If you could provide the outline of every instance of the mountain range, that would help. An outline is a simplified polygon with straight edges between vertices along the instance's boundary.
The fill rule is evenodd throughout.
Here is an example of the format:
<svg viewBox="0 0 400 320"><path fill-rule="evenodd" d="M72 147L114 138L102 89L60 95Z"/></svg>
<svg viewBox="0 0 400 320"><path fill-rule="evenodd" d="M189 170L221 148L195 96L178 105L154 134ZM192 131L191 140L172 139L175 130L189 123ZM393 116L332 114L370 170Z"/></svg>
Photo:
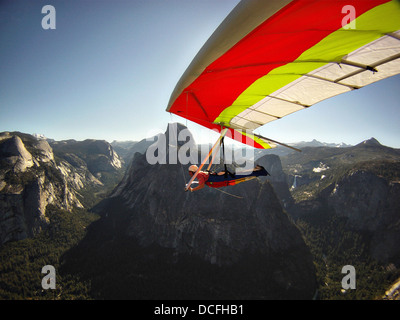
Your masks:
<svg viewBox="0 0 400 320"><path fill-rule="evenodd" d="M36 235L50 223L46 213L46 207L51 205L69 211L75 208L82 208L92 205L96 198L93 194L104 192L107 187L116 183L122 176L122 166L120 158L113 150L110 144L104 141L93 140L77 141L73 140L48 142L44 139L38 139L32 135L16 132L2 132L0 136L0 206L1 210L0 223L0 243L32 237Z"/></svg>
<svg viewBox="0 0 400 320"><path fill-rule="evenodd" d="M54 227L62 233L57 219L67 213L77 220L68 227L89 224L86 210L90 210L99 218L85 227L84 232L58 259L60 278L60 298L74 296L74 291L91 299L309 299L370 299L382 295L399 276L400 255L399 244L400 150L382 146L374 137L354 146L330 146L312 140L309 147L302 143L302 153L256 154L256 162L266 168L271 175L222 190L208 188L192 193L184 192L183 187L188 180L187 165L174 164L150 165L146 160L145 152L154 139L128 142L90 140L78 141L72 140L56 141L17 132L0 133L0 255L5 254L12 244L24 243L25 239L42 239L41 234L55 236ZM357 291L341 290L341 266L354 264L357 271ZM5 266L0 272L0 279L11 288L9 272L14 268ZM90 285L68 290L64 279ZM19 297L37 298L37 289L25 290ZM171 123L164 134L171 145L169 134L172 125L183 131L184 126ZM10 291L0 291L1 296L10 297Z"/></svg>
<svg viewBox="0 0 400 320"><path fill-rule="evenodd" d="M282 164L288 177L289 185L292 185L292 194L299 205L292 213L297 217L303 215L305 210L307 215L322 210L346 219L346 226L353 230L368 232L371 238L370 245L370 252L372 257L384 263L400 264L400 250L396 247L400 240L400 170L400 150L381 145L374 137L352 147L342 148L328 148L324 147L310 148L304 148L302 154L292 154L282 158Z"/></svg>

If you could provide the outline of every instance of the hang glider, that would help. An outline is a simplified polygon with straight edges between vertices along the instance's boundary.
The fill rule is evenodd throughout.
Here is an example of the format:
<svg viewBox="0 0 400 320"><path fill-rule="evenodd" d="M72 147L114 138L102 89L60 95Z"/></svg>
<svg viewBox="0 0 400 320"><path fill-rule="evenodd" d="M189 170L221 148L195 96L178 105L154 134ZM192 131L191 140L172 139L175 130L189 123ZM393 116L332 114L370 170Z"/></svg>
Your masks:
<svg viewBox="0 0 400 320"><path fill-rule="evenodd" d="M199 167L194 165L188 168L193 174L191 178L185 187L185 191L190 189L191 184L196 183L195 179L201 171L201 170L208 159L211 158L208 166L206 171L207 173L207 179L205 182L206 185L213 188L219 188L223 187L236 185L242 182L249 181L257 177L264 176L268 176L269 174L265 168L261 166L257 165L253 170L249 170L240 172L232 173L228 170L225 161L224 139L225 135L228 130L226 127L222 131L220 136L216 142L202 162ZM216 155L219 151L220 146L222 146L222 151L224 167L224 171L219 173L219 174L211 172L210 171L212 165ZM192 170L191 167L195 167Z"/></svg>
<svg viewBox="0 0 400 320"><path fill-rule="evenodd" d="M255 135L252 130L297 111L305 109L325 99L347 92L400 73L400 0L242 0L227 17L203 46L177 84L170 98L167 111L211 129L221 131L226 128L233 139L260 148L270 148L276 146L277 141Z"/></svg>

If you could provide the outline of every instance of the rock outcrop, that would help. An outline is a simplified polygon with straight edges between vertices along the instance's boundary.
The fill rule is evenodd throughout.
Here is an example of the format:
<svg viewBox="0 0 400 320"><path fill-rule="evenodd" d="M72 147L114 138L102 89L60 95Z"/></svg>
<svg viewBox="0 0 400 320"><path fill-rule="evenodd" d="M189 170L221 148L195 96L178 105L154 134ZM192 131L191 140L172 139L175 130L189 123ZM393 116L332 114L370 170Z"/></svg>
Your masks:
<svg viewBox="0 0 400 320"><path fill-rule="evenodd" d="M17 136L12 136L9 138L3 138L0 147L0 152L2 155L2 159L1 159L5 166L10 166L15 173L24 172L28 168L33 166L33 161L32 156L26 149L21 139Z"/></svg>

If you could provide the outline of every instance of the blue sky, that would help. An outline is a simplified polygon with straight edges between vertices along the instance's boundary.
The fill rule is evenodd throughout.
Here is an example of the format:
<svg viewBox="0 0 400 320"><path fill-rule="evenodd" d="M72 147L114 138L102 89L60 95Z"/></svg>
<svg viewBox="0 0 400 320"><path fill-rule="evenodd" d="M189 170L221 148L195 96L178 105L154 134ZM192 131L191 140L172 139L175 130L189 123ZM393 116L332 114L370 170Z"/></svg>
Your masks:
<svg viewBox="0 0 400 320"><path fill-rule="evenodd" d="M88 0L4 1L0 1L0 131L19 131L29 133L40 133L57 140L70 139L83 140L87 138L114 140L139 140L165 130L168 122L183 122L194 132L196 140L214 139L214 135L194 124L164 111L177 82L200 48L225 17L237 4L239 0L116 0L112 1ZM363 88L322 102L306 110L298 112L262 127L257 133L285 143L315 139L327 142L341 142L355 144L371 137L377 138L382 144L400 148L400 102L400 75ZM40 24L45 14L41 14L42 6L52 4L56 10L56 30L44 30Z"/></svg>

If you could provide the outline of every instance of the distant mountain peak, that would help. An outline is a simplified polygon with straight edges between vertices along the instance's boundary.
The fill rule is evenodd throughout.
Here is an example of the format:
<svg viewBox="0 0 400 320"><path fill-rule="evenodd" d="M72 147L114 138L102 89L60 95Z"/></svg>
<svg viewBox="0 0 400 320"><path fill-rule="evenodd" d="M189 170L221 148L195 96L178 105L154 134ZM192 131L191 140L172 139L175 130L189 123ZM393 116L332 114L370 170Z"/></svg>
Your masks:
<svg viewBox="0 0 400 320"><path fill-rule="evenodd" d="M340 143L336 143L322 142L315 139L311 140L313 141L303 141L296 143L292 144L295 146L300 148L309 147L331 147L336 148L349 147L351 146L342 142Z"/></svg>
<svg viewBox="0 0 400 320"><path fill-rule="evenodd" d="M168 123L167 129L164 134L166 138L167 145L175 147L180 147L185 144L189 142L192 146L196 145L192 134L188 128L184 125L180 123L174 122L176 123ZM184 130L183 134L180 133ZM182 139L186 139L183 142Z"/></svg>
<svg viewBox="0 0 400 320"><path fill-rule="evenodd" d="M47 140L47 137L43 134L37 133L33 133L32 136L33 136L38 140Z"/></svg>
<svg viewBox="0 0 400 320"><path fill-rule="evenodd" d="M373 137L371 137L371 138L360 143L360 145L375 146L381 146L381 144L378 140Z"/></svg>
<svg viewBox="0 0 400 320"><path fill-rule="evenodd" d="M367 140L363 141L363 145L364 144L372 145L381 146L380 142L374 138L373 137Z"/></svg>

